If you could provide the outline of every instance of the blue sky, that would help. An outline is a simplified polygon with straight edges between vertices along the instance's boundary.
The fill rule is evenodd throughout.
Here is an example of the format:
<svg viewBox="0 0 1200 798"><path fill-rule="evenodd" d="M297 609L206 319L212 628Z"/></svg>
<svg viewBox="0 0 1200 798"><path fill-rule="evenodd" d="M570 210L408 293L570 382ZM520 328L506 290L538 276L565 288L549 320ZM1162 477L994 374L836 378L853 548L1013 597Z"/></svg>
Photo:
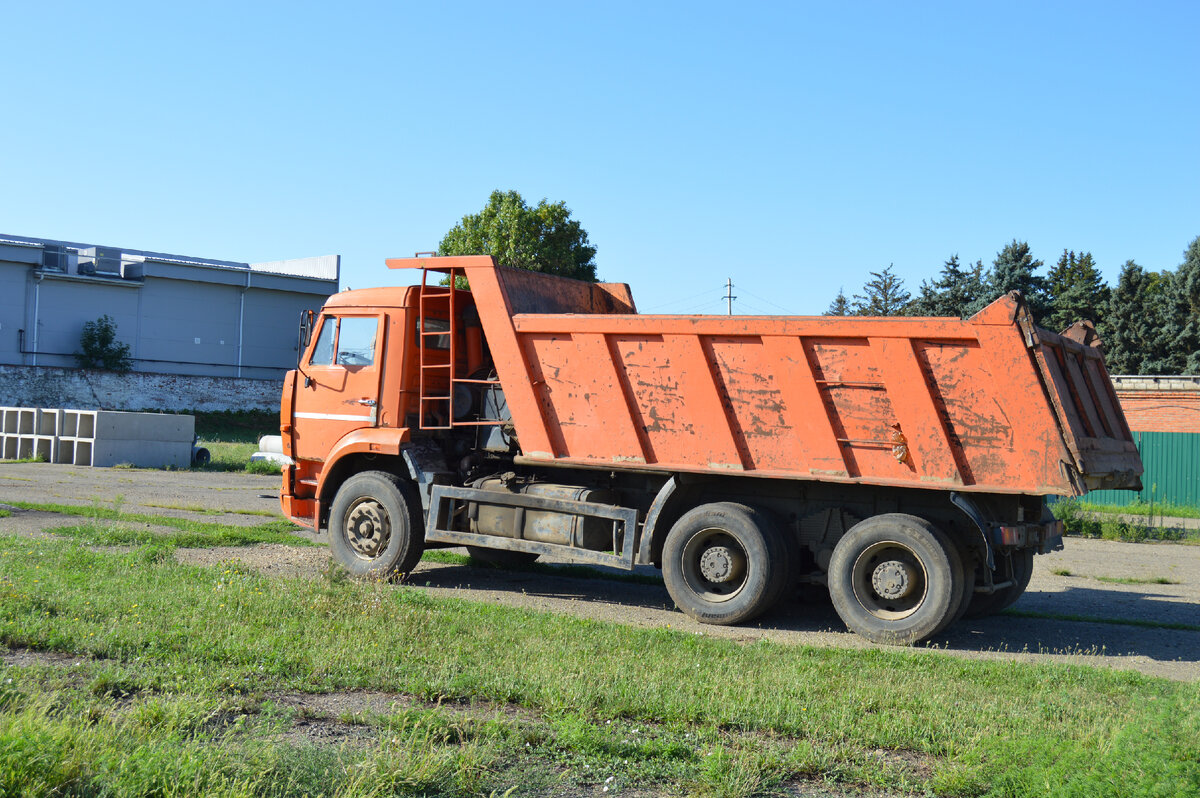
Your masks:
<svg viewBox="0 0 1200 798"><path fill-rule="evenodd" d="M1175 268L1200 225L1200 3L420 3L8 3L0 36L0 232L242 261L341 253L343 286L363 287L407 281L383 267L383 259L431 249L459 218L482 207L491 189L516 189L529 200L564 200L592 237L601 278L629 282L643 312L724 312L724 282L733 278L736 312L822 313L841 286L849 295L890 262L913 293L952 254L987 263L1012 238L1024 239L1050 265L1064 249L1091 250L1110 282L1127 258L1153 269Z"/></svg>

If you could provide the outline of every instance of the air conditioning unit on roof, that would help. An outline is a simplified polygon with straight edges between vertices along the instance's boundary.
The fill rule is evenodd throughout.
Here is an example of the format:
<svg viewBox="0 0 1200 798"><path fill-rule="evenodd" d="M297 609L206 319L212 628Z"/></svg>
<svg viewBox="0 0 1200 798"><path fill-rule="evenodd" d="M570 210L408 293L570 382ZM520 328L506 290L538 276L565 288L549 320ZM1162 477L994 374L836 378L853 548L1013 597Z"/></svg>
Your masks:
<svg viewBox="0 0 1200 798"><path fill-rule="evenodd" d="M122 252L118 250L99 247L91 247L81 250L81 255L90 257L94 259L96 273L106 275L119 276L121 271Z"/></svg>
<svg viewBox="0 0 1200 798"><path fill-rule="evenodd" d="M67 272L68 260L66 249L63 245L47 244L43 246L42 259L42 269L46 271L63 272Z"/></svg>

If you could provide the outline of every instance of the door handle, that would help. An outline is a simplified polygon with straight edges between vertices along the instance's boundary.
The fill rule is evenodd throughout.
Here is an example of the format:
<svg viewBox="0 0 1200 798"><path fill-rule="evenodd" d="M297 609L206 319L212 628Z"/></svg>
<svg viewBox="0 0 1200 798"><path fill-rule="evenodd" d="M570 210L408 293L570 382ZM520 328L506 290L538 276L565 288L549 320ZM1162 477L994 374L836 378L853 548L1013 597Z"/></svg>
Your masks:
<svg viewBox="0 0 1200 798"><path fill-rule="evenodd" d="M362 398L355 400L358 404L370 407L376 407L377 405L376 400L368 398Z"/></svg>

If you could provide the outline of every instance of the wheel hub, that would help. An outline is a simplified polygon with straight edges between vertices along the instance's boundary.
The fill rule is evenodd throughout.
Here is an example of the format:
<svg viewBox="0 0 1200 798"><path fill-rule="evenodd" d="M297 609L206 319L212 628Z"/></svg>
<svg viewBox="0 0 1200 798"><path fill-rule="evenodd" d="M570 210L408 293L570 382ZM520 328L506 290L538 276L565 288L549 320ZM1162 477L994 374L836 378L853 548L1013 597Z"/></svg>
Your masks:
<svg viewBox="0 0 1200 798"><path fill-rule="evenodd" d="M713 583L721 583L726 582L733 578L734 570L734 555L726 546L711 546L700 557L700 572L705 579Z"/></svg>
<svg viewBox="0 0 1200 798"><path fill-rule="evenodd" d="M913 577L909 565L897 560L890 560L879 563L874 570L872 576L872 586L877 595L885 599L894 600L906 597L913 588Z"/></svg>
<svg viewBox="0 0 1200 798"><path fill-rule="evenodd" d="M382 507L374 501L364 501L356 505L348 515L346 521L346 536L353 549L359 554L365 557L376 557L386 548L388 540L388 528Z"/></svg>

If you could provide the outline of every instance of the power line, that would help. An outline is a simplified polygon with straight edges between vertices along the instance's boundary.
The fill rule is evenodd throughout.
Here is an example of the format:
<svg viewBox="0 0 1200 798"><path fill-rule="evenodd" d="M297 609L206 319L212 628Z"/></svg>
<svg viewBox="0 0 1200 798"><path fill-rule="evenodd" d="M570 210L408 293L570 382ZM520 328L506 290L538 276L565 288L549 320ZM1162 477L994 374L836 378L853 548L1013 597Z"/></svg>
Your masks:
<svg viewBox="0 0 1200 798"><path fill-rule="evenodd" d="M758 296L743 288L741 289L744 293L778 309L789 315L796 315L788 308L782 306L770 300L760 296Z"/></svg>
<svg viewBox="0 0 1200 798"><path fill-rule="evenodd" d="M690 296L671 300L667 302L648 307L644 310L647 312L683 303L689 302L703 296L710 294L710 289L706 289ZM715 288L711 291L715 294Z"/></svg>

